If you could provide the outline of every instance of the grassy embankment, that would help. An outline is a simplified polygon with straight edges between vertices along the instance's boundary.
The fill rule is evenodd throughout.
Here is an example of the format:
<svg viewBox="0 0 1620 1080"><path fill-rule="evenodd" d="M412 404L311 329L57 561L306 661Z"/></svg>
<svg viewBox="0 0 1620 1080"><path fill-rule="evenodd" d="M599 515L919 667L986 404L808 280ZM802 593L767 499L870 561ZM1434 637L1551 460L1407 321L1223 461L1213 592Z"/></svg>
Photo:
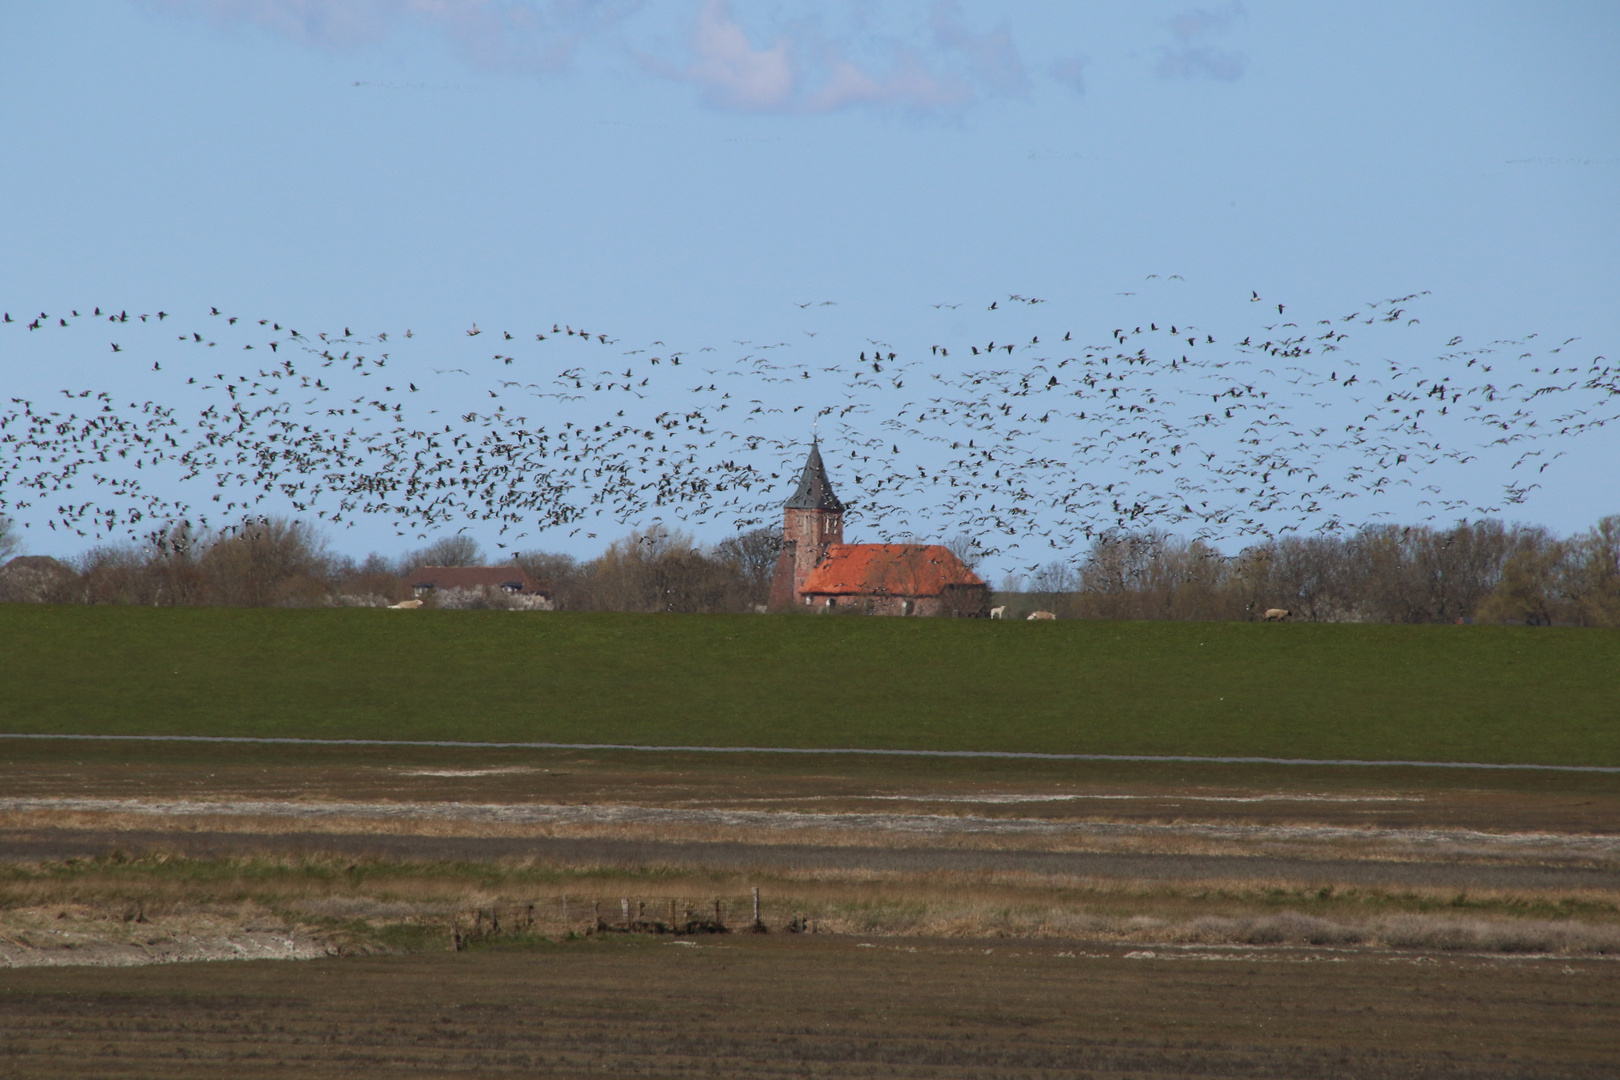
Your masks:
<svg viewBox="0 0 1620 1080"><path fill-rule="evenodd" d="M235 735L1225 755L1620 765L1620 631L1474 627L1142 622L1018 622L738 616L667 616L351 610L162 609L0 606L0 732Z"/></svg>

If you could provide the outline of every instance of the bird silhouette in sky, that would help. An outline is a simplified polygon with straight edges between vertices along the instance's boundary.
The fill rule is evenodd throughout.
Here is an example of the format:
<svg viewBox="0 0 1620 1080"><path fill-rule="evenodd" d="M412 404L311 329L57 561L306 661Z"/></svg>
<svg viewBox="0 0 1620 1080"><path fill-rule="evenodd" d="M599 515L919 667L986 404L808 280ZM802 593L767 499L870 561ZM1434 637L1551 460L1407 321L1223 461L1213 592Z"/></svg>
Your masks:
<svg viewBox="0 0 1620 1080"><path fill-rule="evenodd" d="M416 533L486 521L509 542L605 517L629 524L679 517L745 528L772 520L804 450L800 411L828 421L817 437L853 465L850 516L894 537L963 531L981 538L984 553L1059 548L1119 530L1176 529L1207 537L1352 526L1349 511L1411 488L1433 515L1485 515L1525 501L1570 442L1604 428L1620 410L1620 377L1603 356L1577 360L1572 339L1543 352L1534 336L1467 348L1460 337L1420 355L1410 312L1423 294L1386 298L1358 312L1219 335L1160 310L1081 345L1068 328L1033 319L1041 299L1011 293L987 347L965 337L913 348L872 335L841 362L829 347L775 340L672 350L661 337L627 349L608 331L501 332L506 352L476 355L422 335L299 334L277 319L224 316L208 336L193 328L167 341L140 331L111 347L151 384L149 395L116 395L92 385L50 402L14 397L0 410L0 512L89 535L139 537L168 521L231 525L219 516L292 506L339 525L370 515ZM40 313L38 319L0 321L0 354L13 357L40 333L77 341L81 319ZM1490 500L1446 498L1434 471L1487 468L1502 479ZM675 368L692 352L713 353L697 382ZM113 317L136 332L147 315ZM810 319L827 301L794 306Z"/></svg>

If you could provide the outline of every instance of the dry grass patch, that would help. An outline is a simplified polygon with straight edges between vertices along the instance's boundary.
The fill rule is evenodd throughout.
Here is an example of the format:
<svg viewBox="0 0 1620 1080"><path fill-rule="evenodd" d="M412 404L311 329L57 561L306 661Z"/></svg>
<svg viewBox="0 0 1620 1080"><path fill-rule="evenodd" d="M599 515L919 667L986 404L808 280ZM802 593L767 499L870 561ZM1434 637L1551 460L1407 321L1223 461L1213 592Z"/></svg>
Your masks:
<svg viewBox="0 0 1620 1080"><path fill-rule="evenodd" d="M751 887L761 888L766 926L778 932L794 927L841 935L1035 940L1060 939L1106 944L1294 945L1581 955L1620 954L1620 895L1605 890L1451 892L1446 890L1309 887L1280 880L1130 881L1023 873L907 873L866 869L740 873L653 866L635 868L521 859L486 863L422 863L291 855L209 860L158 855L131 860L105 859L6 867L0 875L0 937L22 950L58 947L65 941L124 945L158 931L189 940L278 931L339 951L447 949L454 930L495 918L533 940L583 934L619 922L626 903L638 919L662 920L669 910L709 912L717 899L730 926L745 929L751 918Z"/></svg>
<svg viewBox="0 0 1620 1080"><path fill-rule="evenodd" d="M771 846L1008 851L1426 861L1526 858L1580 862L1595 866L1620 866L1620 837L1610 835L1492 832L1475 830L1324 826L1312 824L1233 824L1183 820L1123 821L1099 815L1061 819L988 819L966 814L855 814L662 808L630 804L503 804L230 800L217 801L32 799L0 803L0 830L69 829L84 832L203 832L297 836L399 836L583 840Z"/></svg>

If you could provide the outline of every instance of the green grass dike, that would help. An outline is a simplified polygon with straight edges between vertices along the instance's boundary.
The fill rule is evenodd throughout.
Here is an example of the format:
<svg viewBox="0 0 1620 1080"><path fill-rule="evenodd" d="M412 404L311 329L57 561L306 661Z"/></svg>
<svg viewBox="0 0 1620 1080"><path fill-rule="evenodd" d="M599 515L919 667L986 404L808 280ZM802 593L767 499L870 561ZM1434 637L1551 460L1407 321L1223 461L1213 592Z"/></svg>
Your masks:
<svg viewBox="0 0 1620 1080"><path fill-rule="evenodd" d="M93 607L0 605L0 730L18 733L155 734L1216 755L1620 765L1620 631L1506 627L1068 621L1037 623L970 620L432 611Z"/></svg>

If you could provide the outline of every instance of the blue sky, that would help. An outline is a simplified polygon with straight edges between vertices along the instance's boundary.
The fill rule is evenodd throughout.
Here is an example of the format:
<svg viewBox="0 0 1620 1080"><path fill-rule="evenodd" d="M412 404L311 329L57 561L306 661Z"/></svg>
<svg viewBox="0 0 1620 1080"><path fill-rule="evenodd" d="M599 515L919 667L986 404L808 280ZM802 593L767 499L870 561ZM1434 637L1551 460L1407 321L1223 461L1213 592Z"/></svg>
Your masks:
<svg viewBox="0 0 1620 1080"><path fill-rule="evenodd" d="M148 0L0 7L0 307L30 314L96 306L204 317L210 306L319 329L414 330L416 372L449 361L470 327L598 327L629 348L747 350L737 343L788 342L803 364L880 342L919 352L935 341L993 339L989 301L1013 294L1043 297L1016 333L1068 328L1092 341L1117 326L1159 318L1248 335L1251 291L1324 316L1423 290L1421 324L1387 347L1403 360L1436 354L1451 337L1577 339L1586 356L1620 353L1620 10L1607 3L1292 4L871 2L835 3L369 0ZM0 377L9 393L39 399L68 386L151 396L150 380L90 334L0 336ZM1572 531L1620 508L1620 434L1608 428L1558 446L1567 454L1507 516ZM364 518L332 533L340 551L395 550L406 542L383 523ZM588 554L635 522L601 521L587 533L551 530L532 544ZM1481 505L1504 480L1482 466L1444 479ZM1411 521L1435 512L1398 492L1382 512ZM917 512L905 532L942 535L960 526ZM802 441L806 414L782 414L772 435ZM729 527L716 520L692 526L711 541ZM84 547L41 540L33 527L30 550ZM878 520L851 531L877 539Z"/></svg>

